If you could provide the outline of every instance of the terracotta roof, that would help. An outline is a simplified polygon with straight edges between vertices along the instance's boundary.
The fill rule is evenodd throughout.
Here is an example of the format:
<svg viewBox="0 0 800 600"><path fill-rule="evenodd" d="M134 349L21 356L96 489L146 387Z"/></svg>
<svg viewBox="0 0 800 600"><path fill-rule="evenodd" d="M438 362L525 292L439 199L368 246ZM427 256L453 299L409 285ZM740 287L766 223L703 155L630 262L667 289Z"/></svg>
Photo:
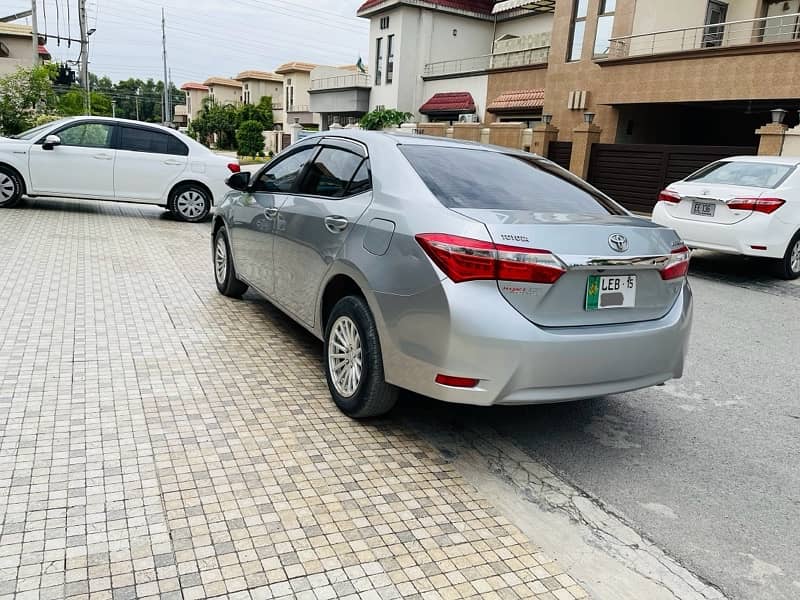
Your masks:
<svg viewBox="0 0 800 600"><path fill-rule="evenodd" d="M226 86L230 87L241 88L241 83L233 79L226 78L220 77L209 77L203 84L207 86L215 85Z"/></svg>
<svg viewBox="0 0 800 600"><path fill-rule="evenodd" d="M283 76L277 74L272 72L253 70L245 70L237 75L235 79L239 81L247 79L281 82L283 81Z"/></svg>
<svg viewBox="0 0 800 600"><path fill-rule="evenodd" d="M422 0L424 1L414 3L420 5L430 5L434 8L440 8L458 10L486 15L491 15L494 4L494 0ZM357 12L359 15L364 12L379 8L384 4L389 5L397 3L397 0L368 0L360 6Z"/></svg>
<svg viewBox="0 0 800 600"><path fill-rule="evenodd" d="M195 82L188 82L183 84L180 89L184 91L192 90L205 91L209 91L209 88L205 85Z"/></svg>
<svg viewBox="0 0 800 600"><path fill-rule="evenodd" d="M282 65L275 70L275 73L284 74L294 72L310 72L319 65L310 63L294 61Z"/></svg>
<svg viewBox="0 0 800 600"><path fill-rule="evenodd" d="M475 112L475 103L473 98L469 92L448 92L434 94L427 102L420 107L419 112L423 114L442 113L454 113L452 112L466 113Z"/></svg>
<svg viewBox="0 0 800 600"><path fill-rule="evenodd" d="M497 112L526 109L538 109L544 107L545 90L541 89L529 89L525 90L517 90L504 92L488 105L487 110L491 112Z"/></svg>

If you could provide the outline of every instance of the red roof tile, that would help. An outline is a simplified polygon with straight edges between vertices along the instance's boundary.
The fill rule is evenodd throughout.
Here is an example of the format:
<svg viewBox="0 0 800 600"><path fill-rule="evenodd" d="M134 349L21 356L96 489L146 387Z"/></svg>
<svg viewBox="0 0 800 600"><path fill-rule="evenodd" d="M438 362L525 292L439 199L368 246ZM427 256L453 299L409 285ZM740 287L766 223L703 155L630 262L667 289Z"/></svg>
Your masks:
<svg viewBox="0 0 800 600"><path fill-rule="evenodd" d="M455 112L466 113L475 112L475 103L470 93L465 92L436 93L424 104L420 107L419 112L423 114L442 113L451 113Z"/></svg>
<svg viewBox="0 0 800 600"><path fill-rule="evenodd" d="M194 82L187 82L181 86L181 90L185 91L189 90L210 91L208 87L202 84Z"/></svg>
<svg viewBox="0 0 800 600"><path fill-rule="evenodd" d="M513 110L542 108L544 106L545 90L541 89L530 89L526 90L517 90L504 92L488 105L487 110L491 112L499 112Z"/></svg>
<svg viewBox="0 0 800 600"><path fill-rule="evenodd" d="M427 4L434 5L439 7L465 11L482 14L491 15L494 4L494 0L423 0ZM390 0L368 0L361 5L357 12L358 13L375 8L384 3L390 4Z"/></svg>

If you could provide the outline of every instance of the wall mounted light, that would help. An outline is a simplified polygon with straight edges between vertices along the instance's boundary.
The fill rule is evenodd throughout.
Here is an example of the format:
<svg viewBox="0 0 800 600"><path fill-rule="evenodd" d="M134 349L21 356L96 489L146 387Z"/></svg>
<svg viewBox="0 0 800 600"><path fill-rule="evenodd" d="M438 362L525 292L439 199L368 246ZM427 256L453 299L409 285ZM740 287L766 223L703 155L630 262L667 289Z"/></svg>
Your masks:
<svg viewBox="0 0 800 600"><path fill-rule="evenodd" d="M592 124L594 121L596 114L593 112L584 112L583 116L585 124Z"/></svg>
<svg viewBox="0 0 800 600"><path fill-rule="evenodd" d="M772 122L774 124L782 124L788 111L779 108L771 110Z"/></svg>
<svg viewBox="0 0 800 600"><path fill-rule="evenodd" d="M553 119L553 115L551 114L542 114L542 122L547 125L551 124Z"/></svg>

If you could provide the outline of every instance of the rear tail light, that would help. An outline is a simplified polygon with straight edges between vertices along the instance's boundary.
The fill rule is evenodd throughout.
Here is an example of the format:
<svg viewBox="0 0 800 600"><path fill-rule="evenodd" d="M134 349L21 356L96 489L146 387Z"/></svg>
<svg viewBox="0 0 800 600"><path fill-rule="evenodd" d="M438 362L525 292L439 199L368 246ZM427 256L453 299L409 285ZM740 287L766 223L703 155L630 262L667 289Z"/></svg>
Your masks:
<svg viewBox="0 0 800 600"><path fill-rule="evenodd" d="M458 283L475 280L495 280L551 284L555 282L566 272L562 264L550 251L493 244L489 242L445 234L421 234L416 236L417 241L434 262L453 282Z"/></svg>
<svg viewBox="0 0 800 600"><path fill-rule="evenodd" d="M727 202L727 206L732 210L744 210L758 212L766 214L771 214L785 204L785 200L776 198L736 198Z"/></svg>
<svg viewBox="0 0 800 600"><path fill-rule="evenodd" d="M440 374L435 377L436 383L445 386L463 388L475 388L481 380L472 378L457 377Z"/></svg>
<svg viewBox="0 0 800 600"><path fill-rule="evenodd" d="M231 173L239 173L241 170L240 164L236 163L228 163L227 167Z"/></svg>
<svg viewBox="0 0 800 600"><path fill-rule="evenodd" d="M671 203L676 203L676 204L681 202L681 196L676 192L669 190L664 190L659 193L658 200L661 201Z"/></svg>
<svg viewBox="0 0 800 600"><path fill-rule="evenodd" d="M689 268L691 253L688 247L684 245L672 251L670 260L667 264L660 272L661 278L666 281L677 279L687 275Z"/></svg>

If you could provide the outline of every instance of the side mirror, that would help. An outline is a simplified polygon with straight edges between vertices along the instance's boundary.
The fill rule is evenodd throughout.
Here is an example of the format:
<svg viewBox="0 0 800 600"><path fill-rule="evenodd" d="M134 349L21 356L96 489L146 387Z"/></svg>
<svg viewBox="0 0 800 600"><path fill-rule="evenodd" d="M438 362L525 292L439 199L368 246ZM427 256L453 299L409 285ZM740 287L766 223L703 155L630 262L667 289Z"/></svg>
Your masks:
<svg viewBox="0 0 800 600"><path fill-rule="evenodd" d="M42 146L43 150L53 150L57 146L62 144L60 137L56 135L48 135L45 140Z"/></svg>
<svg viewBox="0 0 800 600"><path fill-rule="evenodd" d="M226 181L226 184L231 188L238 191L247 191L250 183L250 172L244 171L232 174Z"/></svg>

